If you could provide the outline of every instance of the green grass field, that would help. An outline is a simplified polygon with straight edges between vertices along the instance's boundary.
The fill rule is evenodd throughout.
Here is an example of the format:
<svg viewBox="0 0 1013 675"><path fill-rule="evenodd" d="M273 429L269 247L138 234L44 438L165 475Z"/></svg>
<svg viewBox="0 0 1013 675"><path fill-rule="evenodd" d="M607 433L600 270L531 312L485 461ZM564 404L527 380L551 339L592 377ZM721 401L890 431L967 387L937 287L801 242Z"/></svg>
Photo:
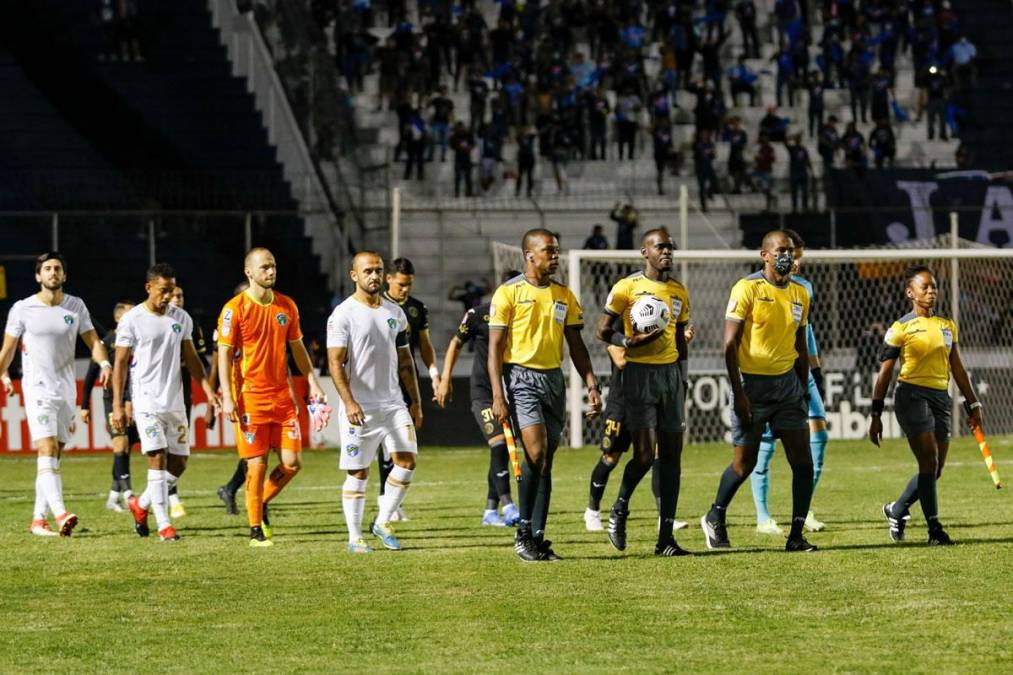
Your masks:
<svg viewBox="0 0 1013 675"><path fill-rule="evenodd" d="M279 498L272 517L277 545L270 549L248 549L244 517L226 517L213 491L231 474L233 454L195 454L181 487L189 514L177 523L184 540L172 545L135 537L129 516L103 509L111 463L108 456L68 456L62 466L68 504L82 519L73 539L39 539L28 534L35 470L34 457L0 459L0 620L0 672L174 671L179 672L286 671L724 671L997 672L1013 670L1010 591L1013 586L1013 507L1007 490L995 491L972 441L956 441L940 490L941 518L959 546L928 549L922 516L916 509L905 545L890 543L879 507L896 496L916 467L904 444L890 441L883 450L861 442L830 443L826 472L814 505L829 529L810 538L822 548L812 555L786 555L779 539L754 534L749 485L743 487L729 512L730 553L705 553L697 521L709 504L731 451L725 446L691 446L685 454L679 515L694 524L678 538L698 556L660 560L652 557L655 519L648 481L643 484L632 507L629 550L614 552L603 533L586 533L581 517L595 449L562 450L557 458L549 534L564 562L521 564L512 552L512 531L479 527L485 492L486 451L425 448L405 508L413 520L398 528L406 550L354 557L346 554L335 453L306 452L306 469ZM787 462L776 458L771 502L776 518L786 521L790 500ZM1013 447L1008 439L992 440L1000 470L1013 477ZM143 488L143 461L134 455L135 487ZM619 474L614 474L605 502L614 498ZM366 519L376 510L373 483Z"/></svg>

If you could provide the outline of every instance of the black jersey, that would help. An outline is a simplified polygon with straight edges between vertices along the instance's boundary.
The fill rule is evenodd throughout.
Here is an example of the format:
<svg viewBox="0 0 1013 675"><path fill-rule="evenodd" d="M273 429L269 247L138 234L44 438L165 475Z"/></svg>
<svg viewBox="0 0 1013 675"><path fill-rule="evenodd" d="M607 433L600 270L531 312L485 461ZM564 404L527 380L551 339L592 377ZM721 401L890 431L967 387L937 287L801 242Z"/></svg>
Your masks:
<svg viewBox="0 0 1013 675"><path fill-rule="evenodd" d="M208 353L208 345L202 330L199 325L195 323L193 327L192 341L196 352L201 360L204 364L205 369L209 368L205 358ZM183 388L184 404L188 412L192 405L192 376L187 368L181 352L181 373Z"/></svg>
<svg viewBox="0 0 1013 675"><path fill-rule="evenodd" d="M420 336L421 332L429 329L428 310L425 304L419 300L410 296L401 304L389 296L388 292L384 292L383 296L388 300L395 303L404 311L407 318L409 343L414 357L420 346Z"/></svg>
<svg viewBox="0 0 1013 675"><path fill-rule="evenodd" d="M488 372L489 320L490 303L487 302L468 310L463 317L457 330L456 337L463 343L474 342L474 357L470 379L470 396L472 401L491 402L492 398L491 384Z"/></svg>
<svg viewBox="0 0 1013 675"><path fill-rule="evenodd" d="M92 390L100 375L101 365L91 360L84 379L81 409L90 410ZM101 339L109 355L110 361L114 361L116 332L112 329ZM103 389L103 401L111 408L113 396L111 381L108 386ZM124 388L123 398L125 402L130 400L129 368Z"/></svg>

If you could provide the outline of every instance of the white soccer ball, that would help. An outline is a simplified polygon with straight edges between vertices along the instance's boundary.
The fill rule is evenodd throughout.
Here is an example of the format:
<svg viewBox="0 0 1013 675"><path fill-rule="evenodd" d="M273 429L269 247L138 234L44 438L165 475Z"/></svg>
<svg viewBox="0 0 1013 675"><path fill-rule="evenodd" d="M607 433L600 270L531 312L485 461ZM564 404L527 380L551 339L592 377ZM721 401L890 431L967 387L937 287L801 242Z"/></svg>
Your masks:
<svg viewBox="0 0 1013 675"><path fill-rule="evenodd" d="M646 295L639 298L633 305L630 311L631 320L635 329L639 333L652 333L656 331L663 330L668 326L671 316L669 308L666 303L654 296Z"/></svg>

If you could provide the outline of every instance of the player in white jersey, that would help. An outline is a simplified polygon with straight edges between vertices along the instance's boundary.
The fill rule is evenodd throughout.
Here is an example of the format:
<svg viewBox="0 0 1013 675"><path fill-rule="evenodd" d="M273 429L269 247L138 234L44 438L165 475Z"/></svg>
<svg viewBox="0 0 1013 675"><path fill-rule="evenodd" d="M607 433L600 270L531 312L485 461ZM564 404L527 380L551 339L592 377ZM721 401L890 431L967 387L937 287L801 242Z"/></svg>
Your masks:
<svg viewBox="0 0 1013 675"><path fill-rule="evenodd" d="M376 252L364 251L354 257L350 274L356 286L355 293L335 308L327 323L327 348L330 373L341 400L338 418L341 440L340 468L348 472L343 488L342 503L349 534L348 551L354 553L368 553L372 550L362 538L362 524L369 467L381 447L393 457L394 466L387 478L385 492L370 530L387 549L398 550L402 547L389 522L402 502L415 470L417 450L415 429L422 426L421 399L407 332L407 318L399 306L381 296L384 267L382 258ZM411 403L406 407L399 384L399 379L408 393Z"/></svg>
<svg viewBox="0 0 1013 675"><path fill-rule="evenodd" d="M111 426L118 430L125 429L128 422L124 406L124 391L129 371L134 418L141 440L141 449L148 459L147 487L141 497L132 497L128 503L135 520L135 528L140 537L148 536L147 516L149 508L154 511L161 541L174 541L180 539L171 523L167 506L169 491L185 470L189 453L189 431L184 402L180 355L191 373L197 375L211 405L218 406L217 398L208 383L203 365L195 350L192 337L193 321L184 310L170 303L175 285L175 273L168 264L156 264L147 271L145 287L147 298L124 315L117 328Z"/></svg>
<svg viewBox="0 0 1013 675"><path fill-rule="evenodd" d="M88 310L81 299L64 293L63 286L67 278L65 261L58 252L50 252L37 257L35 278L40 285L39 293L16 302L9 312L0 357L0 370L8 397L13 394L12 384L6 373L20 339L23 369L22 398L26 410L32 442L37 452L36 498L30 532L40 536L55 536L46 519L47 508L55 516L60 536L70 536L78 521L77 516L66 509L63 499L60 460L62 450L72 435L76 408L77 390L74 366L76 340L79 335L91 351L92 359L101 365L100 385L105 386L113 372L105 348L95 331Z"/></svg>

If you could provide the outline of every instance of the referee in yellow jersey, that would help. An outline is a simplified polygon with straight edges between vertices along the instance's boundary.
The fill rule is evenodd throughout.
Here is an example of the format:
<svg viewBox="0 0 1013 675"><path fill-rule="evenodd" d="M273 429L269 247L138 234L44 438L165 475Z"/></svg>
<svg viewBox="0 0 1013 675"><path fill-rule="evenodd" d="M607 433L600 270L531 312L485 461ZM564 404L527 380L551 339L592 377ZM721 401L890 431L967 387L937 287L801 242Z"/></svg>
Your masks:
<svg viewBox="0 0 1013 675"><path fill-rule="evenodd" d="M913 266L906 272L905 293L911 304L911 312L894 322L886 334L880 359L881 365L874 390L869 434L873 444L880 445L884 400L897 360L902 363L897 385L894 391L894 411L918 464L918 471L896 501L884 504L883 511L889 525L889 533L892 541L902 541L910 507L919 500L928 526L928 545L952 545L952 541L939 521L936 482L940 476L948 453L952 402L948 392L951 371L969 410L968 423L972 428L982 423L981 406L959 355L957 322L934 313L939 292L936 280L929 267Z"/></svg>
<svg viewBox="0 0 1013 675"><path fill-rule="evenodd" d="M515 552L523 561L551 561L560 559L544 536L552 486L551 473L553 456L565 426L565 385L561 367L564 337L573 363L586 383L590 417L600 413L602 402L588 353L580 333L583 323L582 311L576 298L569 288L550 278L558 270L560 249L555 235L546 229L533 229L525 233L522 244L525 266L524 273L500 285L494 293L489 312L489 346L488 367L492 390L492 412L501 424L508 421L519 431L525 454L518 490L520 518L515 540Z"/></svg>
<svg viewBox="0 0 1013 675"><path fill-rule="evenodd" d="M740 485L747 480L756 464L764 427L769 424L775 438L781 438L792 472L792 522L785 550L791 552L817 550L802 534L812 495L813 467L809 444L807 387L809 367L806 333L810 307L809 296L802 284L792 280L794 242L784 231L773 231L765 235L760 252L764 265L763 270L739 280L732 289L725 317L724 354L733 397L732 424L733 460L721 477L715 500L709 512L700 519L708 549L730 547L725 524L726 510Z"/></svg>
<svg viewBox="0 0 1013 675"><path fill-rule="evenodd" d="M673 243L666 229L658 228L645 233L640 244L645 268L620 280L612 287L596 328L597 338L625 349L626 364L622 378L622 393L625 409L625 423L632 439L633 455L625 467L617 498L610 512L608 535L613 547L624 551L627 543L626 526L632 494L654 463L656 452L658 457L659 527L655 555L668 557L688 555L674 540L673 527L680 486L682 439L685 423L684 414L687 353L685 330L690 318L690 303L688 291L682 284L670 277L673 261ZM647 333L637 333L630 315L633 306L640 297L655 297L667 306L671 318L665 329ZM618 332L611 327L617 317L622 317L623 329Z"/></svg>

